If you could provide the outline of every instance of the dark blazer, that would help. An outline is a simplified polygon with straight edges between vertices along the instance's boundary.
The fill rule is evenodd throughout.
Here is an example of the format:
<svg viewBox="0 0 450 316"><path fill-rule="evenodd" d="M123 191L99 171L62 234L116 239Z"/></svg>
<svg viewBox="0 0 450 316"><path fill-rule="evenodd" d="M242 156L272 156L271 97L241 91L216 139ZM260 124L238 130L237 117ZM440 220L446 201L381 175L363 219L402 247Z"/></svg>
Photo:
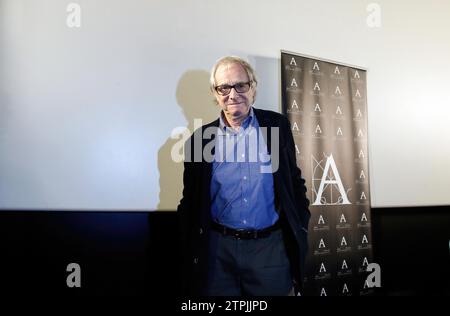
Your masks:
<svg viewBox="0 0 450 316"><path fill-rule="evenodd" d="M180 232L181 293L185 295L199 295L205 284L208 268L208 245L211 217L210 185L211 181L212 163L206 162L204 158L196 162L194 158L194 151L196 140L199 147L200 140L202 149L215 138L202 140L203 133L208 127L219 127L219 118L211 123L203 126L195 131L185 145L185 157L183 181L184 186L183 195L177 210L179 216ZM287 118L279 113L253 108L260 127L266 127L268 131L266 139L269 155L272 151L271 146L271 127L279 127L279 166L277 171L273 173L275 194L275 204L279 214L287 251L291 264L296 292L300 288L304 274L305 258L308 246L307 237L308 225L310 217L309 202L306 196L305 182L301 176L301 172L296 163L295 146L289 122Z"/></svg>

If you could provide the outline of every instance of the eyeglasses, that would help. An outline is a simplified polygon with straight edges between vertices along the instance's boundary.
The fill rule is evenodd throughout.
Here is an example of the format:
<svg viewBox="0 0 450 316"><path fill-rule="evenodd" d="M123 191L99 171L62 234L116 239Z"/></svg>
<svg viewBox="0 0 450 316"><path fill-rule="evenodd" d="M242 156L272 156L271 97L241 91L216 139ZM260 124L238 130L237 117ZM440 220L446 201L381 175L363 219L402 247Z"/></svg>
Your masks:
<svg viewBox="0 0 450 316"><path fill-rule="evenodd" d="M217 93L222 96L226 96L226 95L230 94L231 90L234 88L236 92L240 93L244 93L248 92L252 83L252 81L248 81L250 82L241 82L237 83L234 85L223 85L217 86L214 88Z"/></svg>

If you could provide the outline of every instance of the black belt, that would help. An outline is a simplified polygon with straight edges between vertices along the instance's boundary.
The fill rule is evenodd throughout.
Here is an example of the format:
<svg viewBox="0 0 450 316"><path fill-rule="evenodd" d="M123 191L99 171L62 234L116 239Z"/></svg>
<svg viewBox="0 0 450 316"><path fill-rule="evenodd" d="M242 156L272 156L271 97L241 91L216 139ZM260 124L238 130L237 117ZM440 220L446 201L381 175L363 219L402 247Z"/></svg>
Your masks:
<svg viewBox="0 0 450 316"><path fill-rule="evenodd" d="M236 229L230 228L222 225L216 222L212 222L211 227L212 229L221 233L227 236L232 236L238 239L255 239L268 237L272 232L281 228L281 226L278 221L273 225L269 227L259 230L254 230Z"/></svg>

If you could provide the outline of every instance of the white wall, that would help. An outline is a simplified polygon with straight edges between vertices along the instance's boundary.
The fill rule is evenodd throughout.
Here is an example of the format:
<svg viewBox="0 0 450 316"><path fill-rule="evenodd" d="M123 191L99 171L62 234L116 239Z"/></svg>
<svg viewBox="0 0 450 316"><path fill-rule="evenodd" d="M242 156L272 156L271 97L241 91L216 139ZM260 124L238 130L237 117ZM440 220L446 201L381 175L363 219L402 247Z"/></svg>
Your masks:
<svg viewBox="0 0 450 316"><path fill-rule="evenodd" d="M81 5L81 28L66 27L68 0L0 0L0 209L71 209L134 210L175 209L181 192L181 165L170 162L171 132L177 126L193 128L193 118L213 119L218 114L208 90L208 72L215 60L224 55L237 54L250 60L261 77L257 104L260 108L279 110L279 83L278 64L281 49L357 65L368 68L369 152L372 206L450 205L450 124L446 123L450 115L449 79L450 71L450 2L442 0L420 1L376 1L381 7L381 28L369 28L366 22L368 0L324 1L200 0L196 1L92 0L72 1Z"/></svg>

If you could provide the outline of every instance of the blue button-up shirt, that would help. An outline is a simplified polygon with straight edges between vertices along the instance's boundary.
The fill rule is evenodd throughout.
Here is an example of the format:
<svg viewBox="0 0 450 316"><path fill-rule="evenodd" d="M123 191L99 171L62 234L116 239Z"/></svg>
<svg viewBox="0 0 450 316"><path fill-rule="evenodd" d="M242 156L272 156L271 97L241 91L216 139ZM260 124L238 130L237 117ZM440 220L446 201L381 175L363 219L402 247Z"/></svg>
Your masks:
<svg viewBox="0 0 450 316"><path fill-rule="evenodd" d="M251 107L249 115L244 121L238 131L226 126L221 113L219 126L215 146L215 157L213 163L212 175L210 191L211 195L211 210L213 220L225 226L237 229L261 229L273 225L278 219L278 214L275 208L273 174L266 171L272 169L267 149L267 145L260 130L258 121Z"/></svg>

